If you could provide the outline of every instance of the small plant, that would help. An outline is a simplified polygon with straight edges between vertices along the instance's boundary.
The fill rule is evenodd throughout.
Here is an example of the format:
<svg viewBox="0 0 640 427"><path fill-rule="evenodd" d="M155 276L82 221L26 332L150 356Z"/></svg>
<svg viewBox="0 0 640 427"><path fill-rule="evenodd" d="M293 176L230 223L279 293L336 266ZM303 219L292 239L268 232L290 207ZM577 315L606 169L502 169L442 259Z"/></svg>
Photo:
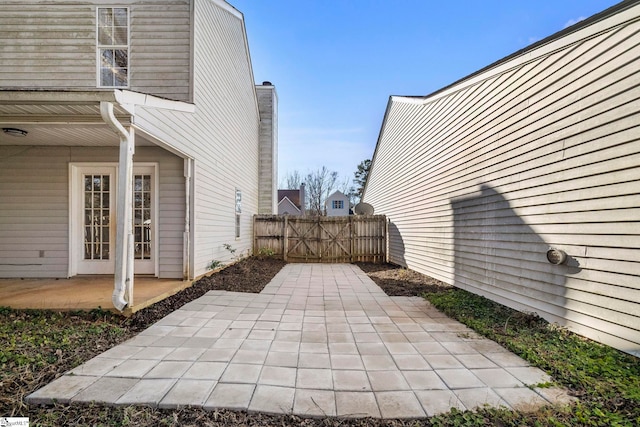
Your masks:
<svg viewBox="0 0 640 427"><path fill-rule="evenodd" d="M263 247L259 249L258 254L258 258L262 259L269 258L273 258L275 255L275 251L271 249L266 247Z"/></svg>
<svg viewBox="0 0 640 427"><path fill-rule="evenodd" d="M220 261L218 260L212 260L207 266L208 269L210 270L214 270L223 266L225 265Z"/></svg>
<svg viewBox="0 0 640 427"><path fill-rule="evenodd" d="M228 251L234 258L235 260L235 254L237 250L237 249L232 247L230 244L226 243L225 243L221 246L225 247L223 248Z"/></svg>

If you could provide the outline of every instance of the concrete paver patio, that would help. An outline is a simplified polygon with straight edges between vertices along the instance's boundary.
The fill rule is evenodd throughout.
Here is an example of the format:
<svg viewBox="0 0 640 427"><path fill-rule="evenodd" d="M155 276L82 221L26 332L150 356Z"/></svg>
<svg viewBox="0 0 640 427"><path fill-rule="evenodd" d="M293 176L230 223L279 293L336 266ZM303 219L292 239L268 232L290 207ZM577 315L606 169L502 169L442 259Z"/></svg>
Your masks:
<svg viewBox="0 0 640 427"><path fill-rule="evenodd" d="M130 340L101 354L27 397L29 403L100 402L117 405L141 404L169 408L188 405L213 409L224 408L272 413L291 413L303 416L410 418L431 416L454 408L471 409L485 404L524 410L551 403L564 403L570 399L562 389L534 387L552 380L548 375L491 341L481 337L460 323L445 316L420 297L389 297L356 266L345 264L287 264L259 294L212 291L175 311Z"/></svg>

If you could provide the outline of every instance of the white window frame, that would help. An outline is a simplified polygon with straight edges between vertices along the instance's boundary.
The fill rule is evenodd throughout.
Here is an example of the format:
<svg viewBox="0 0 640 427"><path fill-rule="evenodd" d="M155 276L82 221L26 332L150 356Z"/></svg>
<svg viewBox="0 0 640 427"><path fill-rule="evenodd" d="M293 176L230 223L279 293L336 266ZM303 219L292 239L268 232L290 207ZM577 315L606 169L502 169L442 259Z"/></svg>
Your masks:
<svg viewBox="0 0 640 427"><path fill-rule="evenodd" d="M131 61L131 51L130 47L131 33L131 20L130 9L129 7L107 6L96 7L96 24L95 28L96 48L96 83L98 88L129 88L131 79L131 69L130 65ZM101 9L125 9L127 12L127 45L104 45L100 44L99 36L100 20L99 15ZM108 49L126 50L127 54L127 64L126 68L127 72L126 77L126 85L117 86L113 85L102 85L101 72L101 49Z"/></svg>
<svg viewBox="0 0 640 427"><path fill-rule="evenodd" d="M242 194L241 190L236 188L235 191L235 219L234 217L235 225L235 238L238 239L241 237L241 216L242 210L241 208Z"/></svg>
<svg viewBox="0 0 640 427"><path fill-rule="evenodd" d="M117 178L119 164L112 162L69 162L69 169L69 253L68 277L72 277L78 274L78 263L82 247L77 220L83 208L79 187L81 174L86 170L93 170L101 168L113 168ZM155 277L159 277L160 267L159 238L159 185L160 165L155 162L140 162L133 165L133 174L146 174L151 173L154 177L152 183L153 190L152 201L152 221L156 224L152 235L153 273L139 273L143 274L151 274ZM112 181L113 202L112 213L114 216L117 208L117 179ZM115 248L115 234L114 234L113 243Z"/></svg>
<svg viewBox="0 0 640 427"><path fill-rule="evenodd" d="M344 209L344 201L342 200L333 200L332 203L332 208L336 210L340 209Z"/></svg>

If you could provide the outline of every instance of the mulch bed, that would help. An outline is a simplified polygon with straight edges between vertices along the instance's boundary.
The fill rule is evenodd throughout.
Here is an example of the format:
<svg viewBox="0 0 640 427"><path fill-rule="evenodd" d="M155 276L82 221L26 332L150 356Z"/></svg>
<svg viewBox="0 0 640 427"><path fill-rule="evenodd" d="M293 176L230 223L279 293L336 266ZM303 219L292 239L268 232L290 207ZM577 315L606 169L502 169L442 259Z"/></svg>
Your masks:
<svg viewBox="0 0 640 427"><path fill-rule="evenodd" d="M191 287L187 288L176 294L135 313L129 320L129 325L137 331L144 329L187 303L196 299L212 290L222 290L238 292L259 293L283 267L287 263L277 259L250 257L214 273L204 277L195 282Z"/></svg>
<svg viewBox="0 0 640 427"><path fill-rule="evenodd" d="M390 296L420 296L425 293L437 292L441 292L452 288L452 286L430 277L414 271L399 266L387 264L356 263L377 285L381 287L386 294Z"/></svg>

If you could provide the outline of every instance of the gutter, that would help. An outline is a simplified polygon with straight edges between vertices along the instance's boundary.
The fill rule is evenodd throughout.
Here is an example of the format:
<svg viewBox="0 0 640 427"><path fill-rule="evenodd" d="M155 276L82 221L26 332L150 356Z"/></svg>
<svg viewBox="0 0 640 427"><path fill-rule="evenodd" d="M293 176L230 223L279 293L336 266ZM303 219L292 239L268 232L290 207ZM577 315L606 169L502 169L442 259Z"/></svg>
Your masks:
<svg viewBox="0 0 640 427"><path fill-rule="evenodd" d="M101 115L104 121L120 138L120 147L117 202L117 214L115 264L114 279L114 289L112 297L112 302L115 308L122 312L127 305L131 306L133 302L133 237L131 216L132 192L133 150L134 152L133 134L126 130L122 124L117 120L113 112L113 103L106 101L100 101L100 108Z"/></svg>

